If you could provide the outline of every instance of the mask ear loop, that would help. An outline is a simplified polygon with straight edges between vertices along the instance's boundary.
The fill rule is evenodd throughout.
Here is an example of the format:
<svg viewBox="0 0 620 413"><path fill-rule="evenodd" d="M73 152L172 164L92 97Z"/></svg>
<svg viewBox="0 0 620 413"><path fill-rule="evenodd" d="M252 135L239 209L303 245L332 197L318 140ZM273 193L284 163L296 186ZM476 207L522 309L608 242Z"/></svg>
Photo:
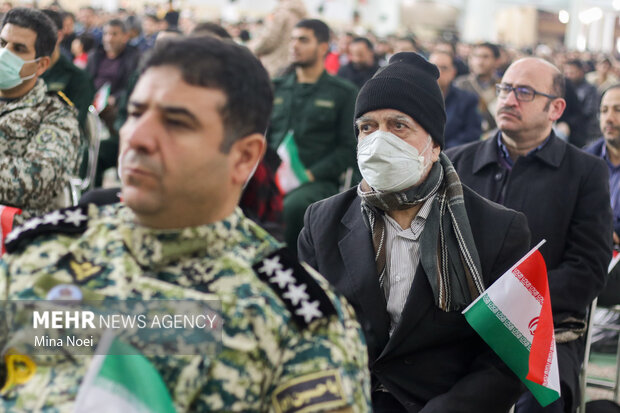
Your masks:
<svg viewBox="0 0 620 413"><path fill-rule="evenodd" d="M419 154L421 155L426 152L430 145L431 145L432 139L430 134L429 133L427 143L424 148L422 152Z"/></svg>
<svg viewBox="0 0 620 413"><path fill-rule="evenodd" d="M22 83L27 80L29 80L35 77L36 73L36 69L35 72L25 77L20 77ZM36 62L41 59L39 58L41 57L31 60L27 61L23 61L22 68L23 66L23 64L35 63Z"/></svg>
<svg viewBox="0 0 620 413"><path fill-rule="evenodd" d="M254 166L250 174L247 178L244 184L243 183L242 192L246 188L250 181L253 177L261 162L262 162L262 158L258 160Z"/></svg>
<svg viewBox="0 0 620 413"><path fill-rule="evenodd" d="M427 150L430 146L432 141L431 135L429 133L427 143L422 151L421 151L419 156L422 157L424 166L424 170L425 170L430 166L431 162L430 163L431 156L427 157L423 155ZM428 158L428 163L427 161Z"/></svg>

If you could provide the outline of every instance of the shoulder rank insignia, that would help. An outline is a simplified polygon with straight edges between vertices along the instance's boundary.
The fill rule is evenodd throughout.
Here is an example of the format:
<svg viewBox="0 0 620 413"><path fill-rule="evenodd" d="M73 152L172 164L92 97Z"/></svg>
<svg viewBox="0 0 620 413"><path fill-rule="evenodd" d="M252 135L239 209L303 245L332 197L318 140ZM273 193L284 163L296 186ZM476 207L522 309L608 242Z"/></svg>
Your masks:
<svg viewBox="0 0 620 413"><path fill-rule="evenodd" d="M271 287L282 299L291 313L293 318L299 327L304 328L313 321L337 313L333 305L323 289L317 282L301 265L285 247L271 254L253 266L260 279L268 283Z"/></svg>
<svg viewBox="0 0 620 413"><path fill-rule="evenodd" d="M74 107L74 104L68 96L63 92L59 90L57 91L50 91L49 93L52 95L58 96L63 102L72 107Z"/></svg>
<svg viewBox="0 0 620 413"><path fill-rule="evenodd" d="M78 262L72 257L69 262L69 271L74 279L78 284L83 284L87 282L91 279L98 275L102 272L102 267L88 262Z"/></svg>
<svg viewBox="0 0 620 413"><path fill-rule="evenodd" d="M274 392L272 396L272 400L276 413L312 412L338 408L347 406L347 401L343 389L339 372L336 370L328 370L320 372L313 373L296 378L278 387Z"/></svg>
<svg viewBox="0 0 620 413"><path fill-rule="evenodd" d="M28 241L39 235L59 233L72 234L82 233L86 230L88 222L87 206L77 206L54 211L43 216L34 218L26 222L21 226L13 229L11 233L5 238L5 244L7 252L11 253L17 251L21 246L26 245Z"/></svg>

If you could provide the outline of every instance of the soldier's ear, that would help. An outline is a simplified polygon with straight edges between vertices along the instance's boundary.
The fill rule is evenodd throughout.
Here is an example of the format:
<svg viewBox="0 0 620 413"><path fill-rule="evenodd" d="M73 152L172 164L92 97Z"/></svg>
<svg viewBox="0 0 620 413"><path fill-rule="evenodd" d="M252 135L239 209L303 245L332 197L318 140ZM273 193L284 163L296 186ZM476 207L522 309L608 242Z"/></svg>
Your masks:
<svg viewBox="0 0 620 413"><path fill-rule="evenodd" d="M36 71L37 77L41 76L49 67L51 62L51 58L48 56L41 56L37 62L37 69Z"/></svg>
<svg viewBox="0 0 620 413"><path fill-rule="evenodd" d="M327 42L322 42L318 44L319 50L319 55L324 56L326 56L329 50L329 43Z"/></svg>
<svg viewBox="0 0 620 413"><path fill-rule="evenodd" d="M266 149L266 139L262 134L254 133L236 141L232 146L229 155L229 159L231 166L231 178L234 184L243 186L247 181L262 158Z"/></svg>

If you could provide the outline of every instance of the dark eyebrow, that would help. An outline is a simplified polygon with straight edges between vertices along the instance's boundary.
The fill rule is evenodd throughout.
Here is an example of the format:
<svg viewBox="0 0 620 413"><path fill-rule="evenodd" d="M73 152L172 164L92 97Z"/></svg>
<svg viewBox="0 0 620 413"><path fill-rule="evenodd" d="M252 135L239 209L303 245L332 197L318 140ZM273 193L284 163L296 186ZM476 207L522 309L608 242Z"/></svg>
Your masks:
<svg viewBox="0 0 620 413"><path fill-rule="evenodd" d="M163 112L170 115L183 116L188 118L195 126L199 126L200 122L196 116L192 112L187 109L183 107L177 106L171 106L159 105L158 109ZM130 100L129 105L135 108L140 110L144 110L148 105L145 103L133 100Z"/></svg>
<svg viewBox="0 0 620 413"><path fill-rule="evenodd" d="M502 82L499 84L504 85L506 85L517 88L528 88L534 90L535 90L535 88L529 85L521 84L515 84L506 82Z"/></svg>
<svg viewBox="0 0 620 413"><path fill-rule="evenodd" d="M23 49L27 51L28 51L28 48L26 44L24 43L14 42L13 41L14 49L19 50ZM2 37L0 37L0 40L7 44L11 43L9 41Z"/></svg>
<svg viewBox="0 0 620 413"><path fill-rule="evenodd" d="M131 100L128 103L128 105L133 106L137 108L144 109L142 108L146 107L146 104L141 103L137 101Z"/></svg>

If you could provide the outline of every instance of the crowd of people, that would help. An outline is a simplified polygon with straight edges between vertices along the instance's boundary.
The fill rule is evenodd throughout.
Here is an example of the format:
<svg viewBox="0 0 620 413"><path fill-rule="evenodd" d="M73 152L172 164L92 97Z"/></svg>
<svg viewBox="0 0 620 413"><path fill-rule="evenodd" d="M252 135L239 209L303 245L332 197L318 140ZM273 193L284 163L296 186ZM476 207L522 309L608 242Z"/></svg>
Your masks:
<svg viewBox="0 0 620 413"><path fill-rule="evenodd" d="M580 401L579 373L583 360L587 310L606 285L612 250L620 241L620 67L614 55L549 49L545 44L523 51L489 42L418 41L413 35L378 37L371 32L337 31L310 15L302 0L281 0L265 20L230 24L198 20L171 7L107 13L86 6L71 14L55 2L44 10L3 5L0 32L0 205L3 255L0 264L0 294L7 300L53 299L63 290L75 300L197 299L221 301L222 350L214 355L149 357L178 411L296 411L457 412L574 413ZM547 265L562 397L544 408L468 324L460 312L543 238L542 254ZM0 405L2 411L73 411L92 358L28 354L23 334L0 327ZM81 176L88 162L96 162L97 177L77 204L67 194L72 178ZM89 117L101 123L110 137L98 143L98 158L89 161ZM102 188L106 170L116 177Z"/></svg>

